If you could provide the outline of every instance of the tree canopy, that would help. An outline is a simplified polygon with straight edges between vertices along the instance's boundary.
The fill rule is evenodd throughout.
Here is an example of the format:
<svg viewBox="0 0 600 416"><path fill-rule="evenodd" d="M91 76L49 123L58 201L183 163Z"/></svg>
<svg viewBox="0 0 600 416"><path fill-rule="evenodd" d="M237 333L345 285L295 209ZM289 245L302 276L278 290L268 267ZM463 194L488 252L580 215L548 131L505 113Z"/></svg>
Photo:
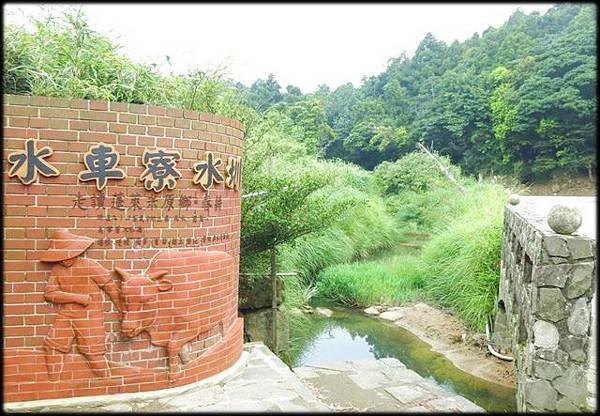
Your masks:
<svg viewBox="0 0 600 416"><path fill-rule="evenodd" d="M522 180L536 180L558 171L574 174L596 171L596 7L589 4L559 4L542 16L538 13L526 14L519 9L500 28L491 28L466 40L448 45L428 33L418 46L413 57L401 56L390 59L387 69L379 75L366 77L359 87L347 83L331 91L323 85L315 93L302 95L297 88L289 85L284 93L273 77L252 84L249 103L261 112L276 106L304 128L326 158L339 158L372 169L383 161L392 161L413 150L417 141L422 141L450 159L468 173L498 173L516 176Z"/></svg>

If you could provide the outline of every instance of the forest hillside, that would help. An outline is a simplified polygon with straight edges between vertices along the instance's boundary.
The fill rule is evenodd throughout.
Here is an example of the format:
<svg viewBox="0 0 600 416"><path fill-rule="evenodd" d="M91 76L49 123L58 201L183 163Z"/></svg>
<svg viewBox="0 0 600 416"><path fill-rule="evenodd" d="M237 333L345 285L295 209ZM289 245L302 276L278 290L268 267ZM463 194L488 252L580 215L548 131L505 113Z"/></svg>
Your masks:
<svg viewBox="0 0 600 416"><path fill-rule="evenodd" d="M393 57L383 73L365 78L360 86L345 84L332 91L324 85L312 94L302 94L298 88L290 84L283 90L272 76L256 81L248 88L237 84L245 92L248 102L259 111L274 109L285 112L293 121L311 128L314 148L328 158L338 158L355 163L370 170L384 160L393 160L415 149L415 143L420 141L449 157L467 173L488 175L494 173L514 176L523 181L535 181L555 172L592 175L596 168L596 7L591 4L558 4L544 14L516 12L500 28L490 28L463 42L456 41L449 45L439 41L430 33L422 40L412 58L405 55Z"/></svg>

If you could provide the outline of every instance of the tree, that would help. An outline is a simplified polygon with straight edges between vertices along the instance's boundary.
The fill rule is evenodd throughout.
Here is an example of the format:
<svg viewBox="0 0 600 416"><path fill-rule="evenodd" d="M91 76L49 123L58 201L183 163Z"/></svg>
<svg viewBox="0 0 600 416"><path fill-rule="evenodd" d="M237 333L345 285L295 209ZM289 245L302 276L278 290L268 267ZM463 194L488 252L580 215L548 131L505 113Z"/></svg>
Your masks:
<svg viewBox="0 0 600 416"><path fill-rule="evenodd" d="M297 87L293 85L288 85L286 88L286 93L283 94L283 101L287 104L292 104L302 99L303 95L299 87Z"/></svg>
<svg viewBox="0 0 600 416"><path fill-rule="evenodd" d="M327 143L331 142L335 134L333 129L328 125L324 105L319 99L312 97L297 102L286 109L286 113L295 124L303 130L303 141L313 153L318 154Z"/></svg>
<svg viewBox="0 0 600 416"><path fill-rule="evenodd" d="M282 89L275 79L273 74L270 74L266 80L260 79L257 80L251 85L248 97L249 104L260 111L264 111L273 105L282 101L283 97L280 91Z"/></svg>

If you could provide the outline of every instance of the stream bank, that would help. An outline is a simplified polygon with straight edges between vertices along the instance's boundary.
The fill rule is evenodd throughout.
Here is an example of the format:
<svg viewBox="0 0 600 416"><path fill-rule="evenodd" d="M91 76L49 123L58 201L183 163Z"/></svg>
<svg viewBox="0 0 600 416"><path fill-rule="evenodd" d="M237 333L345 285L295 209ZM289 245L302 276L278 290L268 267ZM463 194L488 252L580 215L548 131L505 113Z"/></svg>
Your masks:
<svg viewBox="0 0 600 416"><path fill-rule="evenodd" d="M440 353L431 349L430 345L406 329L386 320L367 315L361 311L315 302L313 313L307 316L310 321L311 331L305 330L301 338L293 336L293 342L299 344L298 353L283 360L292 368L314 366L325 363L370 359L395 358L408 368L420 376L437 384L450 393L462 396L488 411L511 412L516 410L515 392L514 388L477 377L456 367L450 360ZM325 307L332 312L328 317L317 312L317 307Z"/></svg>
<svg viewBox="0 0 600 416"><path fill-rule="evenodd" d="M369 307L365 311L384 320L390 321L395 325L406 329L424 341L431 345L433 351L443 354L447 358L458 368L477 377L512 388L516 387L516 381L512 362L502 361L490 355L487 350L485 336L470 330L459 320L447 312L421 302L400 307Z"/></svg>

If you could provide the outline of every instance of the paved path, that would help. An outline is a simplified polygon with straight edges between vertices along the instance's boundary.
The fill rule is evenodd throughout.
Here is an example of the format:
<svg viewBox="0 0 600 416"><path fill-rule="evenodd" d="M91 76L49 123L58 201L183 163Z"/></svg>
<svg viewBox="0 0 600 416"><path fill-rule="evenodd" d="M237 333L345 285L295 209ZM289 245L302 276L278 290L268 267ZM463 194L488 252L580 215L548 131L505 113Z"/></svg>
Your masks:
<svg viewBox="0 0 600 416"><path fill-rule="evenodd" d="M305 366L292 371L261 342L245 343L243 356L237 364L217 377L186 386L152 392L123 394L108 396L96 396L5 404L4 410L26 412L203 412L321 412L352 410L383 411L458 411L479 412L483 410L463 397L450 393L431 381L426 380L393 358L357 360L318 366Z"/></svg>
<svg viewBox="0 0 600 416"><path fill-rule="evenodd" d="M246 343L243 349L249 353L247 365L237 376L230 378L219 384L197 391L193 391L171 398L160 400L153 406L146 406L144 410L220 412L259 412L324 411L328 410L285 364L262 343Z"/></svg>
<svg viewBox="0 0 600 416"><path fill-rule="evenodd" d="M314 391L316 395L332 409L345 411L404 412L485 412L481 408L463 397L445 390L432 381L425 379L394 358L354 360L320 365L309 365L293 369L295 373Z"/></svg>

